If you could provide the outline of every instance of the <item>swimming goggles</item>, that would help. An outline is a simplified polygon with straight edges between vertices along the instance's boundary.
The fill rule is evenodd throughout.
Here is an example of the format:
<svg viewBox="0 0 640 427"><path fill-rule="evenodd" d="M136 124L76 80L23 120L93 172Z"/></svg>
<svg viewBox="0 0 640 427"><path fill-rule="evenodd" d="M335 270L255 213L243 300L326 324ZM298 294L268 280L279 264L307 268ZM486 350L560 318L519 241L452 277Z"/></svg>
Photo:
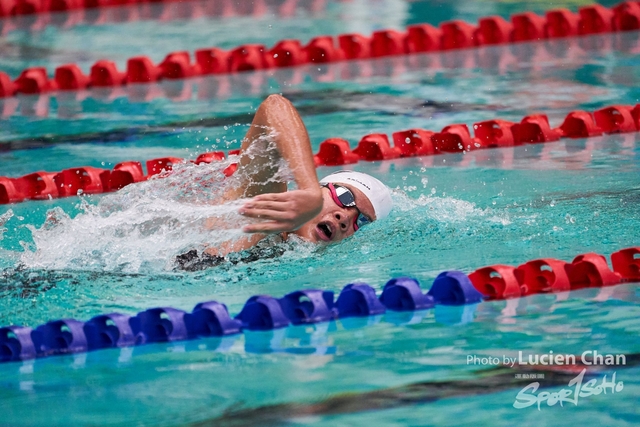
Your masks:
<svg viewBox="0 0 640 427"><path fill-rule="evenodd" d="M353 207L357 210L358 214L355 219L353 225L354 231L357 231L361 227L371 222L373 222L369 218L360 212L356 205L354 194L347 188L338 184L328 183L321 186L328 188L334 202L340 207L344 208L349 207Z"/></svg>

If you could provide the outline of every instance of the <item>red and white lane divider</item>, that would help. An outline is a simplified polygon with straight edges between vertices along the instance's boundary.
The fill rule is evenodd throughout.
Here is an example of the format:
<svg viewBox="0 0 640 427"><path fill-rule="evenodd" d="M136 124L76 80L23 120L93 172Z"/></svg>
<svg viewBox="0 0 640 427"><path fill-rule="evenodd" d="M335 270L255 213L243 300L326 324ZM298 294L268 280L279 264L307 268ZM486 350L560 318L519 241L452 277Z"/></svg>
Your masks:
<svg viewBox="0 0 640 427"><path fill-rule="evenodd" d="M184 162L184 159L175 157L164 157L146 161L147 175L143 172L142 164L137 161L127 161L119 163L112 170L85 166L66 169L60 172L51 172L39 171L17 178L0 177L0 204L16 203L28 200L42 200L86 194L98 194L118 190L130 184L144 181L165 171L171 171L174 164ZM198 164L224 160L225 156L224 152L219 151L200 154L194 162ZM233 174L237 168L237 164L232 164L223 171L226 176ZM238 154L240 150L231 150L229 155Z"/></svg>
<svg viewBox="0 0 640 427"><path fill-rule="evenodd" d="M52 1L48 2L31 2L32 8L25 7L28 3L11 0L0 0L0 19L0 35L4 36L16 30L35 32L43 31L49 24L66 29L79 25L100 25L147 20L166 22L180 20L195 20L203 17L220 18L229 18L235 16L251 16L256 18L275 13L281 18L295 17L297 10L303 9L312 14L322 13L326 6L326 0L314 0L302 2L298 0L288 1L278 7L271 7L263 0L240 1L234 0L192 0L188 3L173 0L167 1L142 1L113 3L109 5L125 7L100 7L95 1L92 8L89 2L80 2L80 8L70 9L71 2ZM28 15L28 20L21 14L28 11L39 11L36 16ZM62 11L72 13L47 13Z"/></svg>
<svg viewBox="0 0 640 427"><path fill-rule="evenodd" d="M551 142L564 138L587 138L604 134L636 132L640 130L640 104L634 106L616 105L603 108L591 113L587 111L571 111L558 128L551 128L547 115L537 114L526 116L518 123L498 119L473 123L474 137L466 124L454 124L446 126L439 132L421 129L410 129L392 133L391 143L388 135L380 133L365 135L353 151L347 139L331 138L322 142L314 159L316 166L336 166L366 161L388 160L404 157L427 156L443 153L468 152L479 149ZM95 194L115 191L127 185L145 180L164 171L170 171L173 165L186 160L175 157L165 157L146 161L147 173L145 177L140 161L128 161L117 164L113 170L90 167L71 168L58 172L36 172L17 178L0 177L0 204L16 203L26 200L39 200L73 196L80 194ZM226 159L223 151L200 154L194 163L209 163ZM232 164L223 171L226 176L233 174L237 168L237 164ZM238 149L228 154L238 154Z"/></svg>
<svg viewBox="0 0 640 427"><path fill-rule="evenodd" d="M102 8L149 2L151 0L0 0L0 17L31 15L52 12L62 12L76 10ZM181 2L184 0L153 0L151 1L174 2Z"/></svg>
<svg viewBox="0 0 640 427"><path fill-rule="evenodd" d="M535 74L559 60L573 68L590 59L595 54L608 54L613 50L632 55L640 54L640 32L630 32L624 37L569 38L554 42L534 43L525 46L512 44L495 46L488 51L484 48L452 51L438 52L427 55L390 56L378 61L343 62L330 64L321 68L309 64L292 68L273 69L258 73L224 74L211 75L185 80L163 80L152 84L90 88L85 90L48 92L35 95L0 99L0 119L16 115L49 118L54 116L64 120L82 118L86 108L92 109L92 103L83 102L89 98L107 105L123 98L132 103L149 103L157 99L167 99L175 103L214 99L221 100L239 96L262 96L266 85L271 86L271 91L282 92L309 80L324 84L332 82L383 77L394 77L408 72L431 71L444 71L452 69L488 69L499 75L503 75L525 61L529 72ZM570 101L562 101L566 108L572 108Z"/></svg>
<svg viewBox="0 0 640 427"><path fill-rule="evenodd" d="M427 24L420 24L407 27L406 31L388 30L375 31L370 37L359 34L343 34L335 38L331 36L317 36L306 45L295 39L282 40L270 49L262 44L243 45L229 51L217 48L198 49L195 53L195 63L187 51L169 53L160 64L154 64L148 56L139 56L128 59L126 72L118 70L114 62L106 59L100 60L92 66L89 75L85 75L77 64L68 64L57 67L51 80L45 67L26 68L14 81L5 73L0 72L0 98L20 94L36 94L56 90L80 90L89 87L108 87L153 82L163 79L183 79L201 75L231 73L302 65L309 63L321 63L467 48L480 46L635 30L640 29L640 1L626 1L610 9L598 4L580 8L577 14L564 8L547 11L544 17L529 12L513 15L510 22L498 16L491 16L480 19L477 26L458 20L443 23L437 28ZM4 1L37 1L33 0L0 0Z"/></svg>

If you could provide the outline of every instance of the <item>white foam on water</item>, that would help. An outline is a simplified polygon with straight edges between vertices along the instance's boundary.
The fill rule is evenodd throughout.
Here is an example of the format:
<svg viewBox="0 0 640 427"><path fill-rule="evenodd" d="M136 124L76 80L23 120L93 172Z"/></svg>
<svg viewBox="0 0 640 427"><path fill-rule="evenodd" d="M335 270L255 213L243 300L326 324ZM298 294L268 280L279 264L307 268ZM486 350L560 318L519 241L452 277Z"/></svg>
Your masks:
<svg viewBox="0 0 640 427"><path fill-rule="evenodd" d="M182 163L175 165L172 171L155 176L145 182L130 185L115 193L106 195L95 206L82 199L80 207L83 212L72 218L59 207L48 211L47 218L40 228L28 224L34 241L33 245L22 243L25 250L20 259L26 267L33 268L110 271L132 273L173 269L175 256L191 249L201 250L209 246L216 247L223 243L247 236L242 231L242 227L256 221L240 215L238 211L245 200L224 201L224 192L240 185L243 175L240 170L231 177L225 177L223 171L230 164L239 160L236 155L226 160L209 164ZM289 173L288 168L281 162L277 165L276 179L286 178Z"/></svg>
<svg viewBox="0 0 640 427"><path fill-rule="evenodd" d="M207 247L218 247L224 243L245 237L241 227L255 221L237 214L245 200L225 201L225 193L242 185L250 171L241 169L229 178L224 176L223 170L238 159L235 155L224 161L198 165L189 162L174 165L172 172L161 174L141 183L130 185L117 192L103 196L96 205L81 198L81 213L72 218L59 207L49 210L43 226L26 225L32 234L33 244L22 243L25 250L20 257L20 262L29 268L72 270L113 271L127 273L166 271L175 268L175 256L192 249L201 251ZM505 212L477 208L474 203L449 197L440 197L430 194L412 198L399 189L393 192L396 221L408 215L411 221L426 219L444 224L468 221L487 221L504 225L509 224L510 220ZM272 161L271 134L265 137L266 144L254 144L249 156L266 156L265 161ZM273 180L291 181L291 172L283 160L275 166ZM295 252L295 256L309 256L311 249L293 239L302 250ZM10 211L0 217L0 236L2 226L14 214ZM372 233L369 238L376 239L379 233Z"/></svg>
<svg viewBox="0 0 640 427"><path fill-rule="evenodd" d="M497 211L490 209L483 209L476 207L475 203L450 197L439 197L432 195L421 194L417 199L411 198L401 190L395 190L393 193L394 205L394 210L406 212L417 211L438 222L445 223L456 223L470 220L476 218L504 225L509 225L511 221L506 212Z"/></svg>
<svg viewBox="0 0 640 427"><path fill-rule="evenodd" d="M8 211L1 215L0 216L0 239L1 241L4 237L4 233L9 230L3 226L14 216L13 210L9 209Z"/></svg>
<svg viewBox="0 0 640 427"><path fill-rule="evenodd" d="M116 193L104 196L96 206L83 200L81 204L82 213L72 218L59 207L50 210L43 225L38 228L28 225L34 241L34 245L24 245L25 251L19 260L28 268L71 270L117 271L127 273L169 270L173 268L175 256L194 248L200 251L209 246L213 247L247 236L242 231L243 226L255 221L237 214L245 200L237 200L218 204L225 190L238 183L237 179L223 179L222 171L231 161L199 165L189 163L177 165L170 174L141 183L128 186ZM506 224L510 222L505 214L477 208L473 203L449 197L422 195L415 200L397 189L393 194L396 213L405 212L442 223L456 223L476 219ZM306 245L296 242L302 251L295 251L298 256L308 256L310 252ZM212 217L217 222L213 230L206 226Z"/></svg>

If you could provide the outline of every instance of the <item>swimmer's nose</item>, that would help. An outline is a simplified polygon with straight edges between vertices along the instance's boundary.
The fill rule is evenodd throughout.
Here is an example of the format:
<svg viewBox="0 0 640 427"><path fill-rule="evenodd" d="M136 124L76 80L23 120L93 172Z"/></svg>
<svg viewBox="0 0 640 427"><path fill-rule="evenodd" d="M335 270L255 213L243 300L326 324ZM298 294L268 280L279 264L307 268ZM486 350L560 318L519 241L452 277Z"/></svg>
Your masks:
<svg viewBox="0 0 640 427"><path fill-rule="evenodd" d="M348 227L348 219L346 215L343 215L339 213L335 213L335 217L339 224L340 228L343 232L347 231Z"/></svg>

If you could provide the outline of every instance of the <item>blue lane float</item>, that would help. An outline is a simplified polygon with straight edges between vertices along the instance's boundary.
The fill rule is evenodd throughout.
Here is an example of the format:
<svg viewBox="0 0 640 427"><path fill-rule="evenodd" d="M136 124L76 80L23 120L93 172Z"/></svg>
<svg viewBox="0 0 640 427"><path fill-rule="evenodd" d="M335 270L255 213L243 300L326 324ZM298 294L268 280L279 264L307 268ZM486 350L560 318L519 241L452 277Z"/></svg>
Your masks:
<svg viewBox="0 0 640 427"><path fill-rule="evenodd" d="M0 362L25 360L52 355L83 352L101 349L134 346L149 343L179 341L201 337L212 337L236 334L246 331L259 331L279 329L291 325L310 324L354 317L378 316L388 311L414 311L432 308L437 304L463 304L477 301L481 297L462 272L446 272L449 276L442 280L440 275L429 293L423 294L417 279L402 277L390 280L384 287L382 294L378 297L373 287L365 283L353 283L345 286L336 299L332 291L309 289L294 291L279 299L266 295L251 296L240 312L233 318L224 304L215 301L203 302L196 305L191 313L169 307L150 308L133 316L117 313L113 313L97 316L84 323L74 319L64 319L49 322L34 329L17 326L0 328ZM448 292L445 287L453 287Z"/></svg>
<svg viewBox="0 0 640 427"><path fill-rule="evenodd" d="M419 283L416 279L405 277L390 280L384 287L380 299L381 303L391 310L398 311L411 311L427 309L434 307L435 303L433 297L422 293Z"/></svg>
<svg viewBox="0 0 640 427"><path fill-rule="evenodd" d="M372 316L382 314L386 311L386 307L381 303L377 297L374 289L369 285L365 283L353 283L345 286L338 297L336 304L336 316L341 318L357 316L357 317Z"/></svg>
<svg viewBox="0 0 640 427"><path fill-rule="evenodd" d="M215 301L210 301L197 304L192 313L185 316L187 324L187 329L197 336L201 337L222 336L240 333L242 329L242 323L236 319L232 319L229 314L226 305Z"/></svg>
<svg viewBox="0 0 640 427"><path fill-rule="evenodd" d="M459 271L446 271L439 274L436 278L430 290L428 291L427 296L431 297L436 304L449 305L461 305L472 304L480 302L486 297L475 288L467 275Z"/></svg>
<svg viewBox="0 0 640 427"><path fill-rule="evenodd" d="M103 315L97 316L85 323L84 330L89 349L93 350L105 348L122 347L136 345L135 336L130 324L130 316L118 313L112 313Z"/></svg>
<svg viewBox="0 0 640 427"><path fill-rule="evenodd" d="M73 319L63 319L49 322L36 328L31 334L33 343L36 350L37 356L42 357L58 354L84 352L89 350L86 337L84 330L84 323Z"/></svg>
<svg viewBox="0 0 640 427"><path fill-rule="evenodd" d="M322 322L331 320L335 318L336 314L334 310L334 293L331 291L326 291L311 289L292 292L279 300L280 305L284 313L294 325Z"/></svg>
<svg viewBox="0 0 640 427"><path fill-rule="evenodd" d="M136 316L131 318L129 322L135 335L136 344L140 344L160 342L184 340L189 338L189 335L184 318L186 314L184 311L168 307L162 307L160 308L154 308L141 312Z"/></svg>
<svg viewBox="0 0 640 427"><path fill-rule="evenodd" d="M1 328L0 331L0 353L1 361L25 360L31 359L36 357L36 352L32 337L32 329L28 327L12 326Z"/></svg>
<svg viewBox="0 0 640 427"><path fill-rule="evenodd" d="M249 298L242 310L235 318L241 321L243 329L254 330L268 330L282 328L289 325L290 321L284 313L278 300L270 296L260 295Z"/></svg>

